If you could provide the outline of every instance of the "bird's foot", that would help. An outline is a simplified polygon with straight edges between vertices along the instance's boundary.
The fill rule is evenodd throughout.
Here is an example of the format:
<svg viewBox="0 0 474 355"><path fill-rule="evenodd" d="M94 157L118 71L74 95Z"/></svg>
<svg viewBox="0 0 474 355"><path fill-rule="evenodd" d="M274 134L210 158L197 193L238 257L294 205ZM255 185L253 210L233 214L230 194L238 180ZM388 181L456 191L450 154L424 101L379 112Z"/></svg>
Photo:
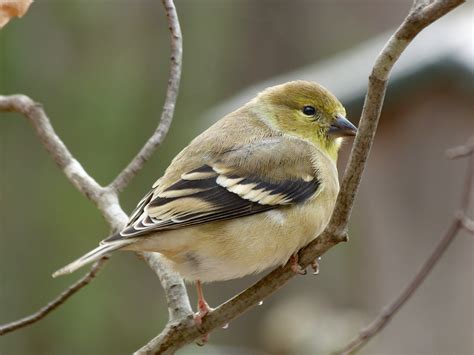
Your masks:
<svg viewBox="0 0 474 355"><path fill-rule="evenodd" d="M301 275L306 275L306 269L302 268L300 264L299 266L298 259L298 254L296 253L290 257L289 263L290 261L291 270L295 273Z"/></svg>
<svg viewBox="0 0 474 355"><path fill-rule="evenodd" d="M213 310L214 309L210 307L204 299L199 299L198 302L198 312L194 314L194 319L197 326L198 324L198 326L202 324L202 320L209 312Z"/></svg>

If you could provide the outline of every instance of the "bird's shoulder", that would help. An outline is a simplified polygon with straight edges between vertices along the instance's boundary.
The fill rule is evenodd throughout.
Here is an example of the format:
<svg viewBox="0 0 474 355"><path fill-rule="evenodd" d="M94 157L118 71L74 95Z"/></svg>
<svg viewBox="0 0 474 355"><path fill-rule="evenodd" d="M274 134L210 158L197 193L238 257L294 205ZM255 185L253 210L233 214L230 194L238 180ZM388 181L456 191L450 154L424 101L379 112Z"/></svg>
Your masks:
<svg viewBox="0 0 474 355"><path fill-rule="evenodd" d="M222 118L192 140L172 161L161 178L156 181L153 187L162 190L167 188L181 178L181 175L207 164L217 161L228 154L236 151L243 147L259 145L264 141L269 139L278 137L278 133L273 130L255 113L250 109L244 106Z"/></svg>

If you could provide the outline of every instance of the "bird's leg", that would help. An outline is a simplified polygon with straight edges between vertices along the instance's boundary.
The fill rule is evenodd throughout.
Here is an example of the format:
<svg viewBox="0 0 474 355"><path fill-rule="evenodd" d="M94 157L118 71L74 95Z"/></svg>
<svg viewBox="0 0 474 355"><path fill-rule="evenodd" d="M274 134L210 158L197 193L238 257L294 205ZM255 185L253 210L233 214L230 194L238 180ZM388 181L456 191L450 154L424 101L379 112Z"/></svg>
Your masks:
<svg viewBox="0 0 474 355"><path fill-rule="evenodd" d="M291 266L291 270L296 273L302 275L306 275L306 270L301 267L298 262L298 253L296 252L291 256L289 261Z"/></svg>
<svg viewBox="0 0 474 355"><path fill-rule="evenodd" d="M204 298L201 281L197 280L196 283L196 287L198 299L198 312L194 315L194 319L197 326L199 326L202 324L202 320L209 312L213 310L208 304ZM209 336L209 334L205 334L195 342L199 345L202 346L207 343Z"/></svg>
<svg viewBox="0 0 474 355"><path fill-rule="evenodd" d="M195 319L197 324L200 325L202 322L202 318L205 316L212 310L204 298L201 281L197 280L196 283L196 287L198 299L198 311L195 315Z"/></svg>

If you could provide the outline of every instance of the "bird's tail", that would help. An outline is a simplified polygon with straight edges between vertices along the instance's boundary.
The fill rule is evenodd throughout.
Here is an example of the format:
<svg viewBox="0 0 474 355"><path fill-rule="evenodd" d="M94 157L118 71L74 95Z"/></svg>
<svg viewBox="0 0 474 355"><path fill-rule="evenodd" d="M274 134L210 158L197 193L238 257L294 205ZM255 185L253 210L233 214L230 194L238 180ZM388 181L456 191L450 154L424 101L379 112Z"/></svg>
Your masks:
<svg viewBox="0 0 474 355"><path fill-rule="evenodd" d="M55 277L71 273L75 271L85 265L94 262L98 260L106 254L115 250L119 249L133 242L129 239L123 239L110 242L106 242L100 245L99 246L83 256L53 273L52 275L55 279Z"/></svg>

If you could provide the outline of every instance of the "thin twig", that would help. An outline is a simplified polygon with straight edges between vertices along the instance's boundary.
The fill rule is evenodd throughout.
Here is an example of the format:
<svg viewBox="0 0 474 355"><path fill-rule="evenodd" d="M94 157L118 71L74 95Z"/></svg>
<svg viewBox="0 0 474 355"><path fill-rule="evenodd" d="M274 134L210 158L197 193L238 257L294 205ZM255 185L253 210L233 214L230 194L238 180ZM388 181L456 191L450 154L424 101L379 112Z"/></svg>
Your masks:
<svg viewBox="0 0 474 355"><path fill-rule="evenodd" d="M462 226L466 232L467 231L469 233L474 234L474 220L464 216L461 221Z"/></svg>
<svg viewBox="0 0 474 355"><path fill-rule="evenodd" d="M0 335L6 334L15 330L37 322L44 318L47 315L65 302L75 293L87 285L93 280L104 265L108 258L109 257L104 257L93 265L89 272L80 279L65 290L58 296L36 312L28 316L10 323L5 324L0 326Z"/></svg>
<svg viewBox="0 0 474 355"><path fill-rule="evenodd" d="M166 12L170 34L171 50L169 78L165 101L162 112L159 124L155 131L142 148L129 164L116 178L110 185L113 189L119 192L123 190L135 176L149 158L164 139L168 131L172 121L179 90L182 64L182 38L180 25L176 9L172 0L161 0Z"/></svg>
<svg viewBox="0 0 474 355"><path fill-rule="evenodd" d="M357 337L350 341L350 343L341 350L335 353L335 355L346 355L351 354L363 347L371 339L376 335L390 322L393 317L410 298L423 282L447 249L450 244L454 239L459 231L461 225L459 219L455 218L445 235L441 238L435 248L410 283L405 287L401 293L389 306L385 307L372 323L362 330Z"/></svg>
<svg viewBox="0 0 474 355"><path fill-rule="evenodd" d="M404 50L417 34L428 25L461 4L465 0L439 0L429 4L425 7L417 6L411 9L408 16L387 43L377 58L369 82L368 90L357 134L332 217L328 226L322 234L299 252L299 262L302 267L306 267L319 256L335 245L347 239L347 226L351 211L376 130L381 111L388 78L393 66ZM218 307L203 318L201 325L198 327L185 320L172 327L166 327L163 332L153 339L147 345L148 353L171 353L179 348L218 327L222 326L243 313L274 292L295 275L287 264L285 267L276 269L249 288Z"/></svg>
<svg viewBox="0 0 474 355"><path fill-rule="evenodd" d="M19 113L26 117L35 130L41 142L58 166L64 173L75 187L83 194L96 203L103 189L83 168L80 163L76 160L63 142L55 132L41 104L35 102L30 98L24 95L13 95L11 96L0 96L0 112L14 112Z"/></svg>
<svg viewBox="0 0 474 355"><path fill-rule="evenodd" d="M471 188L473 183L474 175L474 152L472 149L468 158L468 169L465 181L464 182L463 193L461 197L460 209L465 216L466 213L469 205Z"/></svg>
<svg viewBox="0 0 474 355"><path fill-rule="evenodd" d="M450 159L455 159L464 157L469 155L474 149L474 135L470 137L470 138L466 144L448 149L446 152L446 156Z"/></svg>
<svg viewBox="0 0 474 355"><path fill-rule="evenodd" d="M358 335L352 340L341 350L335 353L335 355L349 355L359 350L365 345L383 329L384 329L394 316L413 295L434 268L460 230L465 226L466 214L468 206L471 186L472 187L474 154L471 151L468 161L468 166L465 181L461 197L460 210L455 216L453 221L445 234L439 241L432 252L415 275L411 281L402 291L391 304L385 307L370 325L360 331Z"/></svg>

